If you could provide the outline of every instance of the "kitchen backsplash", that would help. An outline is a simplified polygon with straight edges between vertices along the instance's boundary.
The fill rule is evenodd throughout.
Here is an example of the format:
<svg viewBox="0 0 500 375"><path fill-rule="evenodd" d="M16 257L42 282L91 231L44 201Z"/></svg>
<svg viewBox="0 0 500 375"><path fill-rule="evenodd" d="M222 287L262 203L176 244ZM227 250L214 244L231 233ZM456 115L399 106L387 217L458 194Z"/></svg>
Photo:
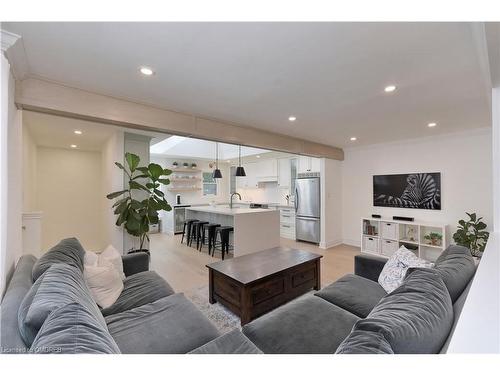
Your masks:
<svg viewBox="0 0 500 375"><path fill-rule="evenodd" d="M242 188L238 190L242 197L242 201L249 201L259 203L273 203L286 204L285 196L290 191L287 189L279 189L276 183L265 183L261 184L259 188Z"/></svg>

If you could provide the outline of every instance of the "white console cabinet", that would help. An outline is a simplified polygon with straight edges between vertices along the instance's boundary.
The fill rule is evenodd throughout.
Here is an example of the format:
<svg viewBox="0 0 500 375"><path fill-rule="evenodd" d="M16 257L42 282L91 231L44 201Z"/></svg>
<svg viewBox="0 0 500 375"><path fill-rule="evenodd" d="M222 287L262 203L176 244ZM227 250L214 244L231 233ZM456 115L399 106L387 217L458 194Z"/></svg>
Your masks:
<svg viewBox="0 0 500 375"><path fill-rule="evenodd" d="M384 257L389 257L403 245L409 250L414 252L419 257L431 261L435 261L440 254L446 247L448 243L446 236L446 225L431 223L412 222L370 218L361 218L361 252L377 255Z"/></svg>

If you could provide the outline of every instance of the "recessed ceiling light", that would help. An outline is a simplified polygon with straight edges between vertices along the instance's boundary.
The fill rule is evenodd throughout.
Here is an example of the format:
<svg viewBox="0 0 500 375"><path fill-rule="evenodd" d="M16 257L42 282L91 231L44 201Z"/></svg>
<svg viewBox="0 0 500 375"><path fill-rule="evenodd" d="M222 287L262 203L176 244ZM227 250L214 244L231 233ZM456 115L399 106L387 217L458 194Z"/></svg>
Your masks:
<svg viewBox="0 0 500 375"><path fill-rule="evenodd" d="M82 133L82 131L80 130L76 130L75 129L74 134L81 135Z"/></svg>
<svg viewBox="0 0 500 375"><path fill-rule="evenodd" d="M291 116L287 119L291 122L292 122L296 121L296 117L295 116Z"/></svg>
<svg viewBox="0 0 500 375"><path fill-rule="evenodd" d="M396 90L396 86L394 85L389 85L385 87L384 91L388 93L392 92Z"/></svg>
<svg viewBox="0 0 500 375"><path fill-rule="evenodd" d="M73 144L71 144L70 147L73 148L77 148L77 145Z"/></svg>
<svg viewBox="0 0 500 375"><path fill-rule="evenodd" d="M351 137L350 139L351 141L355 141L358 139L355 137Z"/></svg>
<svg viewBox="0 0 500 375"><path fill-rule="evenodd" d="M153 70L151 68L143 66L144 67L140 67L140 71L143 75L150 76L154 74Z"/></svg>
<svg viewBox="0 0 500 375"><path fill-rule="evenodd" d="M257 158L260 158L260 155L256 155Z"/></svg>
<svg viewBox="0 0 500 375"><path fill-rule="evenodd" d="M431 128L436 126L438 124L434 122L431 122L430 124L429 122L427 126Z"/></svg>

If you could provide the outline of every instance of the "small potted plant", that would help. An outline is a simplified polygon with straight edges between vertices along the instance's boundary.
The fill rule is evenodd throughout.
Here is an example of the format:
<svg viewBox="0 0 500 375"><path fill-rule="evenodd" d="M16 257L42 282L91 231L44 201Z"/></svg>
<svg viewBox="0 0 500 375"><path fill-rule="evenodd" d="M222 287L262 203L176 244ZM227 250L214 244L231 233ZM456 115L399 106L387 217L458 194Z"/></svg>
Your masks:
<svg viewBox="0 0 500 375"><path fill-rule="evenodd" d="M175 160L172 164L173 168L178 168L178 162L176 161Z"/></svg>
<svg viewBox="0 0 500 375"><path fill-rule="evenodd" d="M427 244L429 244L435 246L441 246L442 236L442 234L440 233L434 232L430 232L424 236L424 240L425 239L431 242Z"/></svg>
<svg viewBox="0 0 500 375"><path fill-rule="evenodd" d="M192 163L191 165L192 169L194 169L198 166L197 165L196 163Z"/></svg>
<svg viewBox="0 0 500 375"><path fill-rule="evenodd" d="M186 162L184 162L183 165L184 168L188 168L189 166L190 165Z"/></svg>

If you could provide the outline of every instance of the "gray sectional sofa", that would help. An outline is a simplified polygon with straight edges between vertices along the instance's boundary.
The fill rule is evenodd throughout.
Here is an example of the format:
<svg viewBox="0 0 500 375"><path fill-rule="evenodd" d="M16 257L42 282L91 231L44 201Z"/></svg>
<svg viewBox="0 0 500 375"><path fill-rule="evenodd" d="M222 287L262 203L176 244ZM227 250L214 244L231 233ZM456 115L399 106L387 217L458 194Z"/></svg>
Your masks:
<svg viewBox="0 0 500 375"><path fill-rule="evenodd" d="M123 256L124 273L127 277L124 282L124 290L113 305L105 309L99 309L92 299L83 277L84 250L75 238L63 240L38 260L29 254L19 260L1 305L1 353L186 353L207 343L221 335L215 327L182 293L175 293L168 283L153 271L149 271L149 254L137 253Z"/></svg>
<svg viewBox="0 0 500 375"><path fill-rule="evenodd" d="M387 259L365 255L355 256L355 275L349 274L314 294L305 295L278 308L244 326L241 332L222 336L193 351L195 353L255 353L257 349L265 353L383 353L387 354L414 353L439 353L445 352L454 326L459 316L475 272L476 267L468 249L458 246L449 246L435 262L435 267L430 269L417 268L409 270L402 285L389 295L376 281Z"/></svg>
<svg viewBox="0 0 500 375"><path fill-rule="evenodd" d="M451 245L438 259L433 269L410 269L402 285L388 295L376 281L385 263L385 259L363 255L355 256L355 274L345 276L314 294L308 294L296 299L229 333L221 335L208 319L181 293L175 293L166 281L149 269L149 254L137 253L122 257L127 278L124 282L124 290L114 305L106 309L99 309L92 299L82 275L84 250L76 239L65 239L38 260L32 256L25 256L20 259L1 305L1 353L159 353L226 354L289 353L385 353L437 353L446 351L447 343L465 300L475 271L475 265L468 249Z"/></svg>

